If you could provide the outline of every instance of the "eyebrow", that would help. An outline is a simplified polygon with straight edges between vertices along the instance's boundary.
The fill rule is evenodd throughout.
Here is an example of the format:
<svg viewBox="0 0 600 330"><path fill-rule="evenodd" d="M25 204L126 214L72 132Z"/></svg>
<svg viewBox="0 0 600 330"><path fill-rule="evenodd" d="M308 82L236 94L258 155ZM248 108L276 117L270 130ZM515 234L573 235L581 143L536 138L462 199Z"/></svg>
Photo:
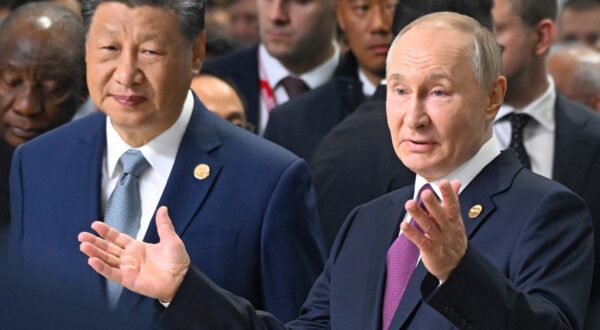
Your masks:
<svg viewBox="0 0 600 330"><path fill-rule="evenodd" d="M426 75L425 80L428 81L443 80L447 80L451 81L453 80L450 75L447 74L443 72L437 72ZM394 73L389 76L388 80L392 80L401 81L405 79L404 75L400 73Z"/></svg>

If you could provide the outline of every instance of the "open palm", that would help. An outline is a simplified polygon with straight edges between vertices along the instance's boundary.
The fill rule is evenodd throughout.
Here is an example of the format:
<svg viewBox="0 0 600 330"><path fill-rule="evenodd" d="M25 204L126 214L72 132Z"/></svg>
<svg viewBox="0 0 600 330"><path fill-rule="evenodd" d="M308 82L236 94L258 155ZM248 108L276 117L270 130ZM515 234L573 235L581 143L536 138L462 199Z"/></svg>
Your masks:
<svg viewBox="0 0 600 330"><path fill-rule="evenodd" d="M190 260L182 241L177 235L168 214L166 207L162 207L157 211L156 218L157 229L160 240L158 244L151 244L136 240L129 236L122 233L102 222L97 221L92 224L92 228L98 233L99 237L87 232L80 233L78 237L80 243L80 250L89 257L88 263L94 270L108 279L120 284L130 290L145 296L158 299L164 302L171 302L190 265Z"/></svg>

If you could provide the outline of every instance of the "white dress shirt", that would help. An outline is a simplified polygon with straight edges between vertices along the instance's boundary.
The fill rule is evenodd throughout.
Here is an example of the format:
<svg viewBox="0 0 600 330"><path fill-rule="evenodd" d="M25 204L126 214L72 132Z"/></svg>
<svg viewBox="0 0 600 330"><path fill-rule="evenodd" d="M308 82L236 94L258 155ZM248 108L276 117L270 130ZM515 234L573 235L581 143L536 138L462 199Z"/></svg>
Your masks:
<svg viewBox="0 0 600 330"><path fill-rule="evenodd" d="M361 81L363 95L367 98L371 98L375 92L377 87L377 85L373 85L366 76L360 68L358 70L358 75L360 83Z"/></svg>
<svg viewBox="0 0 600 330"><path fill-rule="evenodd" d="M441 201L443 198L438 184L444 179L450 181L455 180L459 180L461 184L459 191L459 195L483 169L487 165L500 154L500 152L493 138L492 138L483 144L479 151L470 159L441 179L432 182L428 182L425 178L417 174L415 181L415 188L412 199L417 200L417 195L419 191L425 184L429 183ZM407 212L404 218L404 221L409 221L411 215Z"/></svg>
<svg viewBox="0 0 600 330"><path fill-rule="evenodd" d="M334 48L334 54L321 64L309 71L299 75L293 74L287 69L275 58L271 56L264 45L260 43L259 50L259 72L264 75L268 83L274 94L275 100L277 105L284 103L290 99L280 82L283 79L290 75L301 79L307 84L310 90L320 86L331 79L338 65L340 54L340 50L336 43L332 41ZM262 135L267 125L269 115L269 111L264 101L261 98L260 105L259 124L257 129L259 134Z"/></svg>
<svg viewBox="0 0 600 330"><path fill-rule="evenodd" d="M555 125L555 114L554 110L555 106L556 96L555 84L552 78L548 75L548 89L538 98L522 109L517 109L508 105L502 105L497 115L493 125L495 139L498 146L502 151L509 146L512 132L510 121L501 119L506 115L513 112L520 113L526 113L532 117L523 129L523 136L524 146L530 159L531 167L532 171L536 173L551 179L552 177L554 155Z"/></svg>
<svg viewBox="0 0 600 330"><path fill-rule="evenodd" d="M107 202L115 187L122 173L122 168L119 162L120 157L129 149L136 149L140 150L150 165L140 177L139 184L142 211L141 216L140 227L135 237L139 240L143 240L171 172L180 143L188 125L192 114L194 103L192 93L188 92L180 116L172 126L149 142L141 147L133 148L122 139L113 127L109 116L106 121L106 147L103 159L102 170L102 206L103 214Z"/></svg>

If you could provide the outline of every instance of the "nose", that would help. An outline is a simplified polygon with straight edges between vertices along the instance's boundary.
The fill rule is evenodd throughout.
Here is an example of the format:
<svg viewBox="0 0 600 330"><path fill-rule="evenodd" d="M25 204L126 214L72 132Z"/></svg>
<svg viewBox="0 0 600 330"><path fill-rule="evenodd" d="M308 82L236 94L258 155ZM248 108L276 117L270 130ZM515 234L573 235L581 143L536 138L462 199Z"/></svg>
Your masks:
<svg viewBox="0 0 600 330"><path fill-rule="evenodd" d="M14 110L18 113L24 116L32 116L41 113L43 109L42 98L39 87L35 86L35 84L26 84L22 89L20 93L16 96L14 106Z"/></svg>
<svg viewBox="0 0 600 330"><path fill-rule="evenodd" d="M386 2L384 2L377 5L372 12L370 19L370 29L372 33L376 33L383 34L391 33L391 29L394 9L390 9Z"/></svg>
<svg viewBox="0 0 600 330"><path fill-rule="evenodd" d="M141 81L142 74L138 67L137 60L134 52L127 51L123 51L120 56L118 60L117 66L114 73L117 83L126 87L130 87L137 83Z"/></svg>
<svg viewBox="0 0 600 330"><path fill-rule="evenodd" d="M430 121L423 103L423 101L416 97L410 100L406 100L406 112L404 118L404 123L412 129L418 129L424 127L428 125Z"/></svg>
<svg viewBox="0 0 600 330"><path fill-rule="evenodd" d="M289 22L288 8L289 4L289 0L271 0L268 10L268 17L270 21L278 25L283 24Z"/></svg>

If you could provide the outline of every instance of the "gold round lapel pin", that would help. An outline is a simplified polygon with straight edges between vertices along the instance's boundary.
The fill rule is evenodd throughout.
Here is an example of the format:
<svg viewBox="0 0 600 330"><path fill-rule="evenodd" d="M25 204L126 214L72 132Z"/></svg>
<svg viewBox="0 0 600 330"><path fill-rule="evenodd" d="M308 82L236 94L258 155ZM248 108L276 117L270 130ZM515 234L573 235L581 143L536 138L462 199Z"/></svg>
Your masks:
<svg viewBox="0 0 600 330"><path fill-rule="evenodd" d="M194 170L194 177L199 180L202 180L207 178L210 174L210 167L206 164L200 164L196 166Z"/></svg>
<svg viewBox="0 0 600 330"><path fill-rule="evenodd" d="M479 204L475 204L477 205L472 206L468 213L468 217L471 219L473 219L479 216L483 210L483 206Z"/></svg>

